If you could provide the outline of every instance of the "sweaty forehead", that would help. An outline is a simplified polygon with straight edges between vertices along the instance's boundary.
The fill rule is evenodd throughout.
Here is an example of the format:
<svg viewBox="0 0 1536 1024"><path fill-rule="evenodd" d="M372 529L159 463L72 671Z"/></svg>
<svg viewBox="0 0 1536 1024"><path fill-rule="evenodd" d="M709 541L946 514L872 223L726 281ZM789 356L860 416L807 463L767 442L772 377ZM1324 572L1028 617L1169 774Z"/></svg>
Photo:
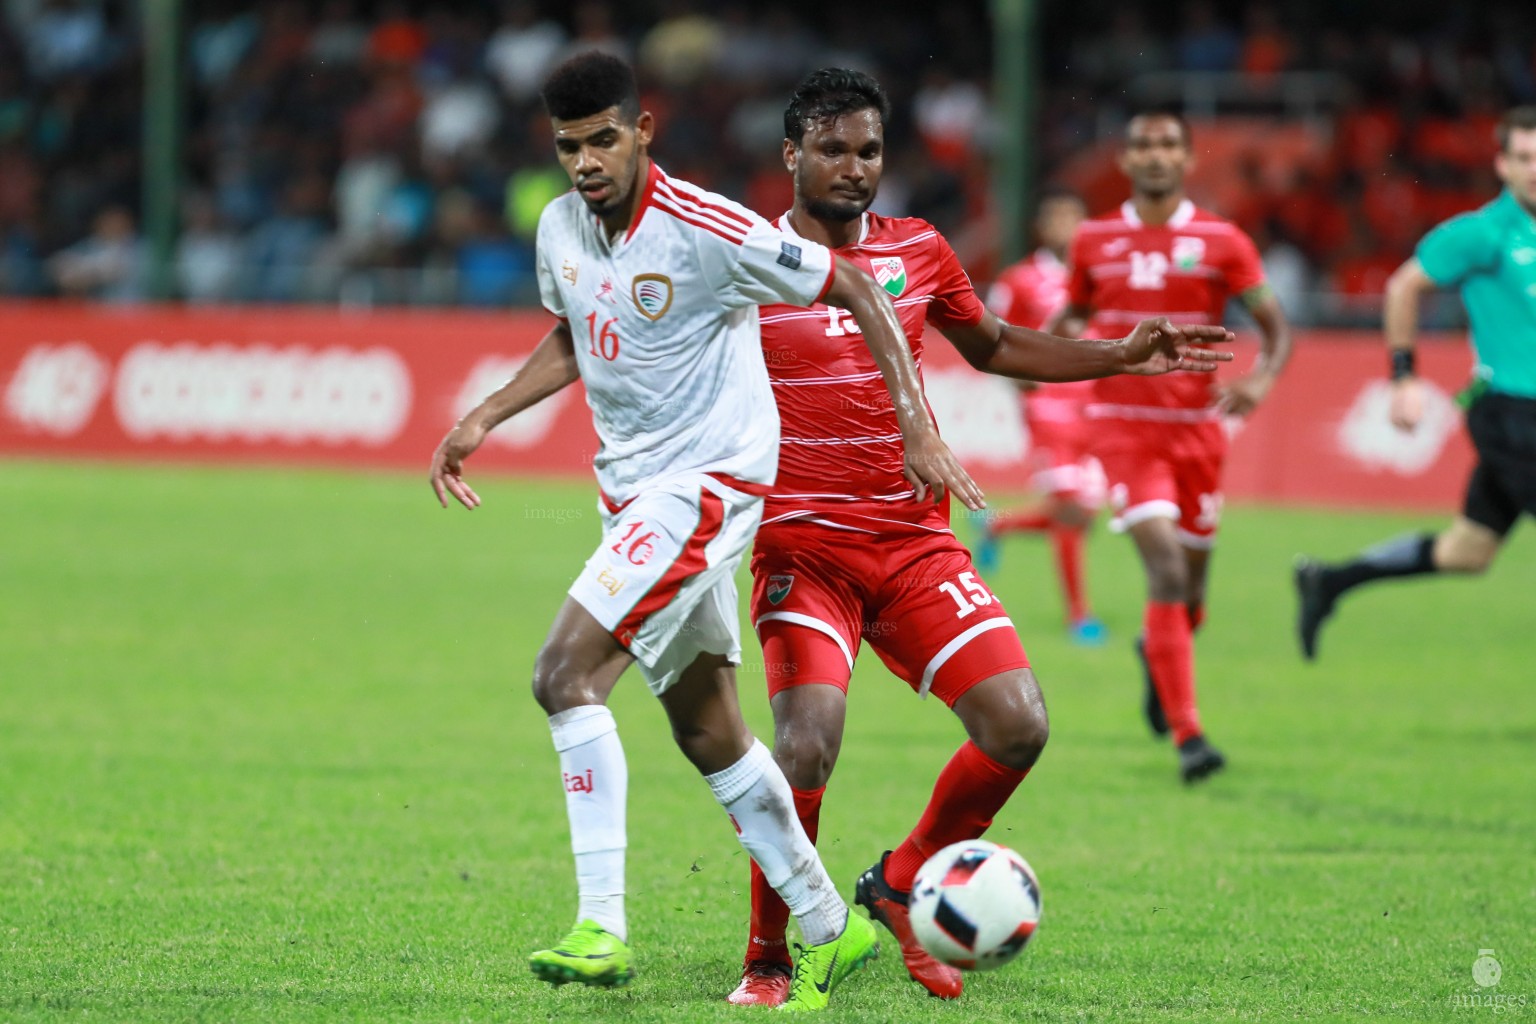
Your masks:
<svg viewBox="0 0 1536 1024"><path fill-rule="evenodd" d="M839 138L849 140L883 137L883 125L878 111L872 108L865 108L856 111L817 118L807 124L806 135L821 138Z"/></svg>

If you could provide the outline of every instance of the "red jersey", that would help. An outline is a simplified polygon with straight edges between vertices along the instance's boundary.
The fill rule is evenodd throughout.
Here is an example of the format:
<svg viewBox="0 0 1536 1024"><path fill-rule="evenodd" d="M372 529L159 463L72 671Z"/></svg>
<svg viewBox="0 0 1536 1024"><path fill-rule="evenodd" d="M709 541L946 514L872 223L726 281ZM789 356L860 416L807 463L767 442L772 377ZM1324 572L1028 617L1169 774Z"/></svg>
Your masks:
<svg viewBox="0 0 1536 1024"><path fill-rule="evenodd" d="M761 307L760 324L766 364L781 418L781 445L777 481L765 504L764 524L798 518L835 516L834 525L874 532L895 524L947 530L947 508L914 500L904 470L902 438L885 382L850 312L820 303L808 308L778 304ZM833 251L869 273L889 292L920 371L925 326L971 326L980 322L986 311L953 251L932 225L918 218L893 219L867 213L862 218L858 241ZM788 234L795 234L786 213L775 225Z"/></svg>
<svg viewBox="0 0 1536 1024"><path fill-rule="evenodd" d="M1186 198L1164 226L1143 225L1129 200L1115 213L1083 222L1072 242L1069 293L1072 302L1093 311L1084 336L1092 338L1115 338L1128 333L1140 319L1164 315L1177 324L1221 324L1228 299L1265 282L1258 251L1246 234L1229 221L1199 209ZM1199 423L1220 418L1212 403L1213 380L1208 375L1176 373L1158 377L1118 376L1096 380L1088 417Z"/></svg>
<svg viewBox="0 0 1536 1024"><path fill-rule="evenodd" d="M1039 330L1068 303L1069 270L1049 249L1042 248L1023 260L1005 269L989 291L987 306L1008 323ZM1032 415L1038 413L1053 421L1071 422L1078 418L1081 406L1093 392L1093 381L1045 382L1030 392L1026 400Z"/></svg>

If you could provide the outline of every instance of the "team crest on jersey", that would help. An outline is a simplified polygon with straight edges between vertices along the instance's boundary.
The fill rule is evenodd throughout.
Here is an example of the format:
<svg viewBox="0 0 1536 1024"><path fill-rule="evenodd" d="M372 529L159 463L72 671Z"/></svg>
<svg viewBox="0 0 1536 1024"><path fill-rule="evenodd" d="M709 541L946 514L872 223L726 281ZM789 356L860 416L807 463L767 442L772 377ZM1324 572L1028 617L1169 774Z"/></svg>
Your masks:
<svg viewBox="0 0 1536 1024"><path fill-rule="evenodd" d="M875 280L892 296L900 296L904 291L907 284L907 274L902 257L881 257L871 259L871 266Z"/></svg>
<svg viewBox="0 0 1536 1024"><path fill-rule="evenodd" d="M794 581L794 577L791 573L786 575L769 575L766 595L770 604L777 605L783 601L789 593Z"/></svg>
<svg viewBox="0 0 1536 1024"><path fill-rule="evenodd" d="M1204 239L1197 237L1181 236L1174 239L1171 253L1173 265L1183 270L1192 270L1199 265L1205 254L1206 245Z"/></svg>
<svg viewBox="0 0 1536 1024"><path fill-rule="evenodd" d="M632 283L632 298L638 310L651 321L656 321L668 311L673 300L673 283L669 277L661 274L648 273L635 276Z"/></svg>

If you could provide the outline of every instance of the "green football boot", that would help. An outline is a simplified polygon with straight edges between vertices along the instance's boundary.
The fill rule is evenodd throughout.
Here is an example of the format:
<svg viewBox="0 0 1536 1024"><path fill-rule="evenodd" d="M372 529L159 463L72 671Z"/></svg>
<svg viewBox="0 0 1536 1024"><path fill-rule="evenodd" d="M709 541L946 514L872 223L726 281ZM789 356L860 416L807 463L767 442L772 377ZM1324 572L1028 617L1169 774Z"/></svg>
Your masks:
<svg viewBox="0 0 1536 1024"><path fill-rule="evenodd" d="M535 976L556 986L571 982L604 988L624 986L634 978L630 950L620 939L591 920L583 920L562 940L552 948L535 952L529 958L530 968Z"/></svg>
<svg viewBox="0 0 1536 1024"><path fill-rule="evenodd" d="M845 929L837 938L822 944L807 947L798 945L788 999L778 1007L779 1011L817 1011L827 1008L832 990L858 968L879 956L878 932L869 920L854 913L850 909Z"/></svg>

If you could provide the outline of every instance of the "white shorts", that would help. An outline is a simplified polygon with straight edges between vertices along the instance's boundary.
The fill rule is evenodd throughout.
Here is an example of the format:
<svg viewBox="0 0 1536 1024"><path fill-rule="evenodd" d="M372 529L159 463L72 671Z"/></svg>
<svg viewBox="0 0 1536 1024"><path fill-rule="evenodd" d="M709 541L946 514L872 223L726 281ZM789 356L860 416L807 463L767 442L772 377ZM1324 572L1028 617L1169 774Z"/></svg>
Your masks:
<svg viewBox="0 0 1536 1024"><path fill-rule="evenodd" d="M762 496L737 489L748 485L697 472L670 479L645 490L620 507L600 498L599 508L605 536L568 593L599 621L636 659L651 691L659 697L702 652L727 656L732 664L740 664L741 649L738 602L735 574L756 533L762 514Z"/></svg>

